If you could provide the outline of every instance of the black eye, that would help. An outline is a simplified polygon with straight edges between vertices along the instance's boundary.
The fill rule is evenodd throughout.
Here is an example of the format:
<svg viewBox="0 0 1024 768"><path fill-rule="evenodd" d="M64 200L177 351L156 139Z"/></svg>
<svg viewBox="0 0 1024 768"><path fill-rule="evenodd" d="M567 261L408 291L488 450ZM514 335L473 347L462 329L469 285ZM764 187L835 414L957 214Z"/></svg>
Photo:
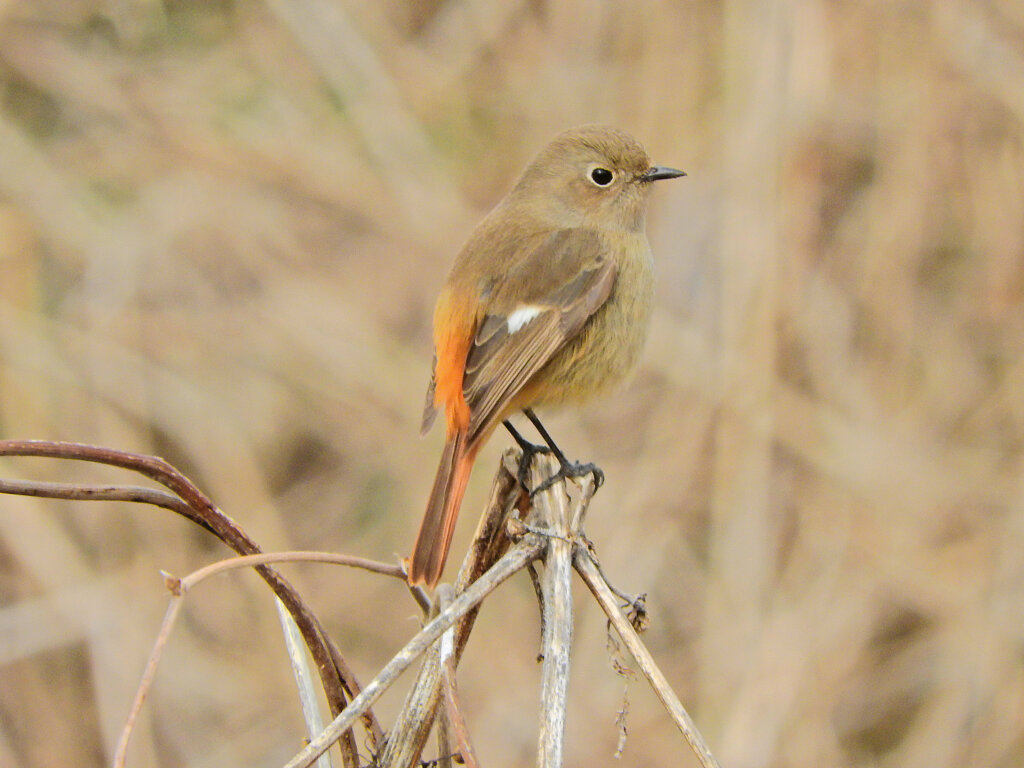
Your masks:
<svg viewBox="0 0 1024 768"><path fill-rule="evenodd" d="M612 171L602 167L596 167L590 171L590 177L593 182L599 186L606 186L611 183L614 177Z"/></svg>

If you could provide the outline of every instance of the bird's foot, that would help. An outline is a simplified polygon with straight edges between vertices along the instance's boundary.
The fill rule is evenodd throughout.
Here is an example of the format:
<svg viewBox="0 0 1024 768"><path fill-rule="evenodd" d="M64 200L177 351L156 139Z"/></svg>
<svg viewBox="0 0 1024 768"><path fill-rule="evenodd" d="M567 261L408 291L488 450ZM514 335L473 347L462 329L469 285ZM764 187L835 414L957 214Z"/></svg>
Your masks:
<svg viewBox="0 0 1024 768"><path fill-rule="evenodd" d="M529 492L531 497L546 490L561 480L580 478L589 475L593 476L595 491L603 485L605 477L602 469L593 463L569 462L565 457L556 455L560 462L560 470Z"/></svg>
<svg viewBox="0 0 1024 768"><path fill-rule="evenodd" d="M509 421L505 420L503 424L510 433L522 451L517 470L517 480L520 487L528 494L534 493L527 484L530 466L535 455L550 453L551 449L547 446L532 443L527 440L513 427Z"/></svg>
<svg viewBox="0 0 1024 768"><path fill-rule="evenodd" d="M559 471L530 492L531 496L547 489L560 480L583 477L589 474L593 476L595 493L603 484L605 477L603 472L595 463L570 462L555 443L532 409L526 408L523 412L537 430L558 461L560 466Z"/></svg>
<svg viewBox="0 0 1024 768"><path fill-rule="evenodd" d="M604 484L605 474L595 463L570 462L554 442L547 431L531 409L524 409L524 413L533 424L547 444L540 445L529 442L506 419L503 423L522 451L517 473L517 479L520 487L532 497L548 489L561 480L580 478L589 475L593 476L595 492ZM561 468L556 473L531 490L527 484L530 465L535 455L553 453Z"/></svg>

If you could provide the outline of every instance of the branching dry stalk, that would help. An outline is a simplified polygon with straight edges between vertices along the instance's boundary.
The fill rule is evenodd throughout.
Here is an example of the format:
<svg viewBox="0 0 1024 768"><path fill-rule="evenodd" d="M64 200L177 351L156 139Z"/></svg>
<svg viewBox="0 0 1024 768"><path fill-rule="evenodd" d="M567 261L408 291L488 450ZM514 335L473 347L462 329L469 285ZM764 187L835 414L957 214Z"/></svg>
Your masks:
<svg viewBox="0 0 1024 768"><path fill-rule="evenodd" d="M540 555L546 543L542 535L530 533L503 556L497 563L454 599L450 606L442 611L396 654L340 715L336 717L319 736L311 741L308 746L287 763L285 768L305 768L334 743L373 702L449 628L476 606L502 583Z"/></svg>
<svg viewBox="0 0 1024 768"><path fill-rule="evenodd" d="M434 722L441 695L441 668L432 654L426 658L395 722L384 749L376 758L379 768L409 767L416 763L424 747ZM505 532L505 523L514 505L523 500L516 481L517 453L511 449L503 455L498 467L487 504L481 518L469 552L464 560L455 584L456 592L463 591L500 558L510 544ZM472 608L456 627L453 665L457 665L478 613L478 608Z"/></svg>
<svg viewBox="0 0 1024 768"><path fill-rule="evenodd" d="M544 565L536 579L542 604L542 666L538 767L558 768L562 765L573 623L571 571L576 568L704 768L718 768L718 764L616 599L616 594L602 574L581 527L596 486L590 476L576 482L570 495L563 480L530 498L516 480L521 452L512 448L503 455L485 512L453 589L442 584L435 606L421 589L411 592L430 620L362 689L317 621L288 582L269 566L271 562L303 560L338 563L404 579L403 568L355 557L317 553L263 554L252 540L183 475L161 459L78 444L25 441L0 441L0 455L36 456L94 461L138 472L164 485L170 492L133 486L92 486L0 480L0 492L68 499L135 501L170 509L205 527L242 556L212 564L180 580L168 577L172 598L118 746L115 766L123 765L130 733L151 685L160 656L187 592L205 578L234 568L254 567L271 587L295 621L315 662L334 717L284 768L310 766L339 740L346 768L359 766L352 725L362 718L378 768L411 768L416 764L443 703L440 739L443 760L450 752L449 726L463 761L472 768L477 765L457 691L456 670L482 601L507 579L541 559ZM387 740L370 707L421 655L425 659ZM530 485L535 488L559 469L551 455L538 454L529 467ZM516 509L526 520L509 517Z"/></svg>
<svg viewBox="0 0 1024 768"><path fill-rule="evenodd" d="M136 472L161 484L180 500L180 504L169 498L164 491L144 489L138 494L132 486L74 486L62 484L15 481L4 481L9 492L27 495L94 500L129 500L152 504L172 510L210 531L239 555L260 554L260 548L233 520L216 507L204 493L179 471L161 458L77 443L24 440L0 440L0 456L22 456L85 461L104 464ZM347 701L360 692L360 685L337 648L325 633L319 621L289 582L267 564L261 564L255 569L287 608L298 626L316 664L327 701L333 713L342 711ZM341 745L345 768L358 768L359 762L355 734L348 732ZM370 711L362 720L375 747L383 742L383 728Z"/></svg>
<svg viewBox="0 0 1024 768"><path fill-rule="evenodd" d="M595 488L592 478L584 477L574 498L569 497L562 482L528 500L515 483L520 452L513 449L505 453L494 483L490 501L456 586L464 598L473 575L494 558L493 552L506 541L499 528L513 507L526 508L530 516L515 527L544 542L535 555L545 561L539 580L543 631L542 656L541 716L537 765L543 768L559 768L563 760L565 715L573 624L570 576L572 566L581 574L640 667L704 768L718 768L717 762L615 599L617 594L602 574L581 528ZM461 713L448 694L453 689L455 669L476 609L458 626L463 631L452 649L450 632L427 654L384 753L377 760L381 768L410 768L417 762L437 713L437 706L443 694L454 717L448 717L464 755L474 766L475 758L463 743ZM558 469L552 457L539 455L530 466L530 483L535 487ZM626 597L630 611L644 611L643 600ZM523 558L520 568L532 567L533 559ZM308 764L294 760L287 768ZM438 595L447 594L443 584Z"/></svg>

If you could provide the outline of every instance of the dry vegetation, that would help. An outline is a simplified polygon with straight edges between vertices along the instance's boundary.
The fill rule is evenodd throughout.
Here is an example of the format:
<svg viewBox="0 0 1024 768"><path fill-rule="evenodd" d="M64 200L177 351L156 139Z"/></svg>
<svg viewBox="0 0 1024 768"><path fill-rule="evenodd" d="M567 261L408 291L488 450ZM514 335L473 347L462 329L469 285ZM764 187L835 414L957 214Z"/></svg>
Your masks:
<svg viewBox="0 0 1024 768"><path fill-rule="evenodd" d="M691 178L657 189L649 229L659 269L659 309L642 371L628 390L579 414L554 414L548 423L571 453L603 464L609 481L592 506L588 530L618 587L649 592L654 623L646 638L724 766L1011 768L1024 765L1024 12L1020 0L715 2L256 0L5 0L0 18L0 436L74 440L163 455L187 473L267 549L318 548L377 557L407 554L437 459L438 435L420 441L416 429L429 363L429 314L446 266L464 236L536 148L562 127L591 120L618 124L641 137L657 161L688 169ZM204 533L161 509L0 497L0 766L93 766L107 763L165 604L159 568L181 574L227 554ZM170 649L130 756L134 766L276 766L298 749L303 730L270 595L251 573L198 589ZM459 676L484 765L529 764L535 743L537 612L525 578L506 587L484 612ZM365 679L414 631L415 605L395 582L325 566L285 566ZM574 765L612 764L622 684L609 666L597 609L580 606L567 747ZM647 690L632 684L625 765L691 765L693 760ZM0 475L65 480L126 479L107 469L22 459L0 462ZM503 441L497 439L479 463L455 545L464 548ZM396 693L379 710L386 720L401 699Z"/></svg>

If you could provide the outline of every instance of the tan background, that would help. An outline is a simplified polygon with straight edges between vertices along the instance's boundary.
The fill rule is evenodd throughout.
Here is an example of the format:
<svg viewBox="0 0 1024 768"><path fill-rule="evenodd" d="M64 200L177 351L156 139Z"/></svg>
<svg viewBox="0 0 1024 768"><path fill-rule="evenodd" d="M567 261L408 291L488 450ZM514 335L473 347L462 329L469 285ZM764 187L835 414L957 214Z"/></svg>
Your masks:
<svg viewBox="0 0 1024 768"><path fill-rule="evenodd" d="M501 196L525 161L554 133L577 122L611 122L639 136L657 162L687 169L691 177L656 188L649 225L659 273L657 314L642 369L629 389L583 412L552 415L547 422L571 454L601 463L609 480L592 507L588 531L620 588L648 592L654 623L646 639L725 766L1017 767L1024 762L1024 8L1018 0L739 2L228 0L10 0L0 3L0 436L82 441L163 455L185 471L268 549L318 548L388 559L408 551L439 452L439 435L416 436L428 366L430 308L450 259L473 223ZM226 554L205 535L161 509L0 497L0 766L105 765L165 605L160 568L180 575ZM225 577L198 590L170 649L130 755L134 766L277 766L300 746L302 728L271 601L254 575ZM530 765L535 741L537 614L528 582L519 578L488 606L460 674L477 748L487 766ZM323 617L364 682L416 628L414 606L399 584L323 565L286 568ZM570 765L611 765L623 685L608 665L600 615L580 592L569 731ZM692 758L644 686L632 682L625 765L693 765ZM8 459L0 475L43 479L135 481L104 468ZM464 548L505 436L482 455L454 546ZM401 698L392 694L379 711L386 720Z"/></svg>

